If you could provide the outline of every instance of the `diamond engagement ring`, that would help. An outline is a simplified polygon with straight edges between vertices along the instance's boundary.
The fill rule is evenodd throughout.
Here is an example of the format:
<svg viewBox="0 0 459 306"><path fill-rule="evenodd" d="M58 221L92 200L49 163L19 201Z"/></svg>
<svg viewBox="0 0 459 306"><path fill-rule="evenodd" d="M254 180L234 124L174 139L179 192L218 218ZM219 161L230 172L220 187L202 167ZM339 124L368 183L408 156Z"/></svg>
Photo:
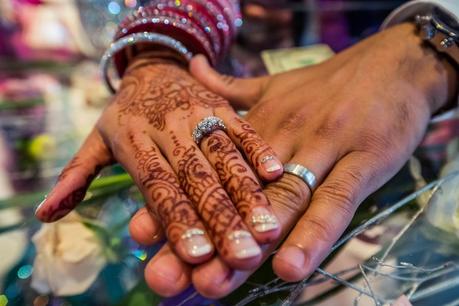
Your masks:
<svg viewBox="0 0 459 306"><path fill-rule="evenodd" d="M203 138L207 136L217 130L221 130L226 131L226 127L222 119L219 118L214 116L210 116L201 120L196 126L193 131L192 136L195 143L199 146Z"/></svg>
<svg viewBox="0 0 459 306"><path fill-rule="evenodd" d="M298 177L303 180L312 192L314 191L317 186L317 181L316 177L313 172L312 172L307 168L299 164L285 164L284 167L284 172L287 173L294 175Z"/></svg>

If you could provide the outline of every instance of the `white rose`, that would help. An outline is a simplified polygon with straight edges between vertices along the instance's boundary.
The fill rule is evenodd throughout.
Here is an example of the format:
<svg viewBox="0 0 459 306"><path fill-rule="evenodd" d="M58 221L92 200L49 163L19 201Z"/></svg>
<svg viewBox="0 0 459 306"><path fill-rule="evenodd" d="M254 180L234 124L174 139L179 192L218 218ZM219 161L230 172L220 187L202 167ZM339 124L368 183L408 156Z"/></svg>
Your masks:
<svg viewBox="0 0 459 306"><path fill-rule="evenodd" d="M106 259L103 253L103 249L94 232L82 224L82 218L75 212L68 215L63 219L55 223L49 224L44 224L40 230L34 235L32 239L36 247L37 253L34 263L34 269L31 286L41 294L47 294L51 292L57 296L68 296L80 294L86 291L96 279L99 273L106 264Z"/></svg>

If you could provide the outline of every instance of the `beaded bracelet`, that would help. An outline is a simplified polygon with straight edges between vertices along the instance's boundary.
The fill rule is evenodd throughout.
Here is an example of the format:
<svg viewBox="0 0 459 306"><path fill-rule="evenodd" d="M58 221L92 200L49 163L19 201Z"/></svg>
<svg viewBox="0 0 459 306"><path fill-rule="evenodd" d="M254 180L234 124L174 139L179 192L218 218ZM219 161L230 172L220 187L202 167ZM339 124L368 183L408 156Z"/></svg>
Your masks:
<svg viewBox="0 0 459 306"><path fill-rule="evenodd" d="M148 32L143 32L139 33L134 33L124 37L112 43L108 50L103 54L100 64L101 69L105 83L109 90L113 93L117 92L116 91L110 79L108 71L110 62L114 55L122 50L127 47L139 43L152 43L160 45L171 49L175 51L179 54L188 62L190 61L193 55L182 43L169 36L161 34Z"/></svg>

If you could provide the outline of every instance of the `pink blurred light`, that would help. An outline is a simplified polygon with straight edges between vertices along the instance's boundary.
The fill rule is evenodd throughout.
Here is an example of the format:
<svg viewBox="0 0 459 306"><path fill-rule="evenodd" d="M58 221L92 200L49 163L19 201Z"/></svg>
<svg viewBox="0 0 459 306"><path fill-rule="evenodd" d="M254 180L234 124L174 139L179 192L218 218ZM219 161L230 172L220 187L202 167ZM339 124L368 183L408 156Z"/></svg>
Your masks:
<svg viewBox="0 0 459 306"><path fill-rule="evenodd" d="M124 2L126 7L128 7L132 8L136 7L137 4L137 0L125 0Z"/></svg>

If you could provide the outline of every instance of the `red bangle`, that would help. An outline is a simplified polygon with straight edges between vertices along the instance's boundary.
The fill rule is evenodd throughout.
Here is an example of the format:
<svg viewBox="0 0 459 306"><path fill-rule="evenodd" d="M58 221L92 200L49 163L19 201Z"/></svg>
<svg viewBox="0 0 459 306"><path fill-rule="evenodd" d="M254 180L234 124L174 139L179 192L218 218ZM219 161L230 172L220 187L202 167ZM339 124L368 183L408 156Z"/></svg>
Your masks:
<svg viewBox="0 0 459 306"><path fill-rule="evenodd" d="M209 18L208 14L202 14L200 11L196 10L192 12L188 11L184 11L189 9L181 5L180 7L166 7L161 10L161 14L165 16L169 13L170 14L177 14L181 16L182 20L187 20L187 22L192 22L196 24L203 32L207 37L208 41L211 42L212 47L218 59L221 55L222 51L222 43L220 35L218 30L213 22ZM194 18L190 21L189 17L190 14L192 14Z"/></svg>
<svg viewBox="0 0 459 306"><path fill-rule="evenodd" d="M167 35L181 42L194 54L204 54L214 66L225 55L229 48L238 26L241 22L238 1L234 0L182 0L178 1L164 0L152 0L150 6L140 8L133 14L124 20L121 24L115 38L115 41L127 35L140 32L147 32ZM121 77L128 65L126 56L122 51L114 56L115 65Z"/></svg>

